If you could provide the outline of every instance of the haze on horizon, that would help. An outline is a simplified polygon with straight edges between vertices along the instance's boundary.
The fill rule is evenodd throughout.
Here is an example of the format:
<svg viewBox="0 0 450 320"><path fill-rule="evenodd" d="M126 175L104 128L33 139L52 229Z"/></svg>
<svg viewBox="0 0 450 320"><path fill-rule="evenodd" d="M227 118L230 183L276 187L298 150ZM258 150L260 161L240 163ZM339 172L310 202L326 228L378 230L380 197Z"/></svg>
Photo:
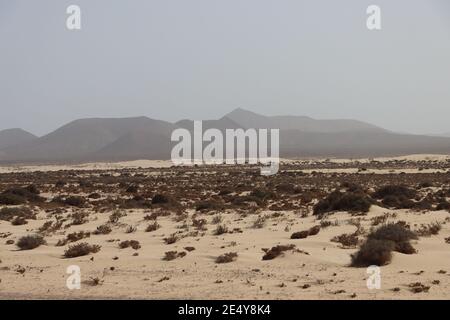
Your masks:
<svg viewBox="0 0 450 320"><path fill-rule="evenodd" d="M90 117L123 117L142 116L171 121L183 119L209 119L218 118L238 107L267 115L302 115L320 119L357 119L394 131L424 134L449 132L450 111L450 3L445 0L377 0L373 1L359 0L284 0L280 1L260 0L170 0L133 1L105 0L70 0L50 1L0 0L0 104L1 108L0 129L19 127L38 135L43 135L72 120ZM66 8L71 4L80 5L82 12L82 31L70 31L65 28ZM382 31L369 31L366 27L366 7L372 3L382 8Z"/></svg>

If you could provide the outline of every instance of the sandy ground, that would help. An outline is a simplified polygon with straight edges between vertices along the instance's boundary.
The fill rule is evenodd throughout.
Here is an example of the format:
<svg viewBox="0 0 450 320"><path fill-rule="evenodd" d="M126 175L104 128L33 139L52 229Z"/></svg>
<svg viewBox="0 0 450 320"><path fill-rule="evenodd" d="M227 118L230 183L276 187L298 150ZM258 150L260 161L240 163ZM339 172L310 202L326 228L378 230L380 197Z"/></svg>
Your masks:
<svg viewBox="0 0 450 320"><path fill-rule="evenodd" d="M108 235L93 235L80 241L101 245L100 252L81 257L68 259L62 255L69 245L54 246L69 233L80 231L92 232L107 221L111 212L91 213L87 223L60 230L46 237L47 244L32 250L19 251L14 244L7 244L8 239L16 241L22 236L35 232L50 218L42 211L36 220L29 220L27 225L12 226L10 222L0 220L0 299L43 299L52 298L75 299L130 299L134 298L153 299L439 299L450 299L450 245L444 240L450 237L450 213L446 211L421 212L405 210L392 210L374 206L366 216L354 217L344 212L337 212L328 217L332 225L305 239L289 239L293 232L305 230L320 223L312 214L305 218L292 211L282 211L280 216L274 216L272 211L263 212L268 218L263 228L254 228L255 214L244 216L232 211L222 212L223 223L230 230L237 228L243 231L216 235L212 215L201 215L208 220L207 230L195 236L187 236L172 244L165 244L164 238L181 231L184 236L195 229L192 225L193 210L188 211L187 228L184 221L175 221L175 215L157 218L161 228L152 232L144 232L148 222L143 219L149 212L142 209L125 210L126 214ZM392 215L389 221L406 221L415 229L422 224L441 223L442 229L438 235L420 238L411 242L419 253L410 255L393 252L393 262L381 268L381 289L367 289L367 269L349 267L351 256L357 249L344 249L338 243L329 241L335 236L356 231L354 219L361 219L361 225L368 231L371 227L371 219L388 213ZM69 170L110 170L128 168L166 168L173 165L170 161L141 161L114 163L94 163L75 165L20 166L0 167L0 173ZM289 251L272 260L262 261L263 249L279 245L295 244L297 250ZM67 268L74 265L81 267L81 289L69 290L66 285L68 277ZM437 155L414 155L397 159L447 162L450 157ZM416 173L417 169L369 169L360 173ZM234 262L220 264L214 262L218 255L234 251L239 255ZM119 248L119 241L138 240L141 246L139 250ZM408 285L419 282L430 287L429 292L413 293ZM186 256L170 261L162 260L167 251L185 252ZM358 167L314 170L326 172L355 173ZM124 232L130 224L138 229L132 233ZM437 169L422 169L422 173L444 171ZM95 286L92 279L98 279L99 283ZM195 247L189 252L185 247ZM392 157L382 161L392 161Z"/></svg>
<svg viewBox="0 0 450 320"><path fill-rule="evenodd" d="M348 223L353 218L346 213L336 213L328 219L339 221L339 225L322 229L319 234L305 239L290 240L291 232L304 230L317 224L315 217L300 218L291 212L286 212L283 217L270 218L263 229L252 228L256 216L242 217L232 213L222 214L223 221L230 229L241 228L243 232L217 236L212 234L215 227L210 221L203 237L186 237L171 245L164 244L163 238L177 231L182 223L176 222L170 217L160 217L158 222L162 227L155 232L144 232L147 222L143 221L144 210L133 210L121 219L121 223L136 225L138 231L126 235L124 226L115 227L109 235L92 235L86 242L102 245L101 251L95 254L66 260L62 255L66 247L55 247L56 242L62 235L47 237L48 245L27 251L17 251L15 245L6 245L3 238L0 244L0 298L6 299L55 298L73 299L84 298L205 299L439 299L450 299L450 246L443 239L450 236L450 225L444 224L439 235L423 238L412 243L420 253L411 255L395 253L391 264L381 268L381 289L368 290L366 282L368 276L365 268L349 268L350 256L356 249L343 249L329 240L334 236L355 231L356 227ZM413 225L438 221L443 222L450 214L444 211L439 211L428 214L396 210L397 216L394 220L405 220ZM269 248L278 244L295 244L301 252L288 252L272 260L262 261L263 248ZM78 265L81 269L82 286L80 290L70 290L66 287L67 267L71 265ZM71 227L69 231L92 231L108 219L108 213L90 215L90 223ZM46 215L41 214L39 220L32 221L27 225L13 227L13 235L7 239L16 239L43 224ZM166 251L183 251L188 245L196 248L184 257L169 261L161 260ZM363 217L362 225L369 228L371 218L392 211L373 206L369 214ZM215 257L228 252L238 252L238 257L233 263L215 264ZM119 249L117 240L138 240L142 246L140 250ZM407 285L415 282L420 282L431 287L428 293L412 293ZM0 220L0 232L11 232L11 224ZM89 280L97 277L103 282L99 285L92 285ZM23 266L26 272L17 272Z"/></svg>
<svg viewBox="0 0 450 320"><path fill-rule="evenodd" d="M173 165L171 161L165 160L136 160L134 161L110 162L87 163L73 164L58 164L14 165L6 165L0 166L0 173L19 172L53 171L68 170L107 170L122 169L129 168L127 169L140 168L166 168Z"/></svg>
<svg viewBox="0 0 450 320"><path fill-rule="evenodd" d="M144 168L167 168L174 165L172 161L168 160L136 160L134 161L108 162L85 163L75 164L45 164L23 165L0 165L0 173L21 172L51 171L70 170L112 170ZM312 159L289 159L281 158L280 163L292 164L305 162L322 162L326 160L332 163L344 164L357 161L362 164L375 160L380 162L395 161L430 161L445 162L450 161L450 155L421 154L413 155L394 157L366 158L354 159L340 159L336 158L326 159L322 158ZM380 174L387 173L398 173L402 171L406 173L414 173L419 171L416 169L406 169L379 170L375 169L369 169L365 171L361 171L361 173L376 173ZM317 171L318 172L338 172L349 173L358 172L358 168L345 168L341 169L325 169L305 170L305 172ZM430 169L423 169L421 173L436 172L440 170Z"/></svg>

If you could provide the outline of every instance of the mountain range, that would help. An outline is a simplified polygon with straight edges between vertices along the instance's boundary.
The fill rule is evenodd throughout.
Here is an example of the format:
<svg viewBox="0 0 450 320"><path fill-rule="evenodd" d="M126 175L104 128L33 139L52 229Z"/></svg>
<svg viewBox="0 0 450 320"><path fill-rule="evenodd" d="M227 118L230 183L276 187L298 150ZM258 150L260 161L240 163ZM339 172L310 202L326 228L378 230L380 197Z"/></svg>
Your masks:
<svg viewBox="0 0 450 320"><path fill-rule="evenodd" d="M75 120L42 137L37 137L21 129L11 129L0 131L0 162L7 163L106 161L113 161L147 159L170 159L170 151L174 144L170 140L171 132L177 128L186 128L192 130L193 120L182 120L174 123L142 117L132 118L92 118ZM221 130L243 128L269 129L274 128L280 129L280 157L368 157L401 155L419 153L429 153L450 154L450 137L443 137L395 133L362 121L344 119L332 120L318 120L303 116L266 116L238 108L219 119L203 121L203 130L214 128Z"/></svg>

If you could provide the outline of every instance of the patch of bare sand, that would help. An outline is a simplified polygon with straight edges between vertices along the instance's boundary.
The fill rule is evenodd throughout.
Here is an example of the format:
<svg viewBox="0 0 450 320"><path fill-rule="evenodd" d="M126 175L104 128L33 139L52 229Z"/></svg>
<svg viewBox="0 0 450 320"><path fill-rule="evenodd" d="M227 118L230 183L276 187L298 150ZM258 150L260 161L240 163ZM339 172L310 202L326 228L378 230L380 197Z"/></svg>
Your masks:
<svg viewBox="0 0 450 320"><path fill-rule="evenodd" d="M17 251L15 245L5 245L7 239L17 239L42 225L47 219L42 212L38 219L26 225L12 227L9 222L0 221L0 232L13 232L12 236L0 240L0 298L62 298L67 299L96 298L193 299L351 299L354 293L356 299L450 299L450 244L445 243L444 238L450 237L450 226L446 223L438 235L420 239L412 244L420 251L414 255L395 254L391 264L381 268L382 286L381 290L369 290L366 285L366 268L349 268L350 256L356 249L343 249L330 239L338 234L355 232L356 227L350 223L356 218L346 213L335 213L326 219L338 224L321 230L318 235L298 240L289 239L292 233L310 228L318 223L315 217L301 218L292 212L283 212L283 216L267 218L265 228L257 229L252 228L256 215L250 215L244 218L234 213L221 214L229 230L240 228L243 232L217 236L212 233L216 227L211 223L212 217L207 217L209 222L204 236L185 237L173 244L167 245L162 239L180 230L184 222L175 222L172 217L157 218L161 228L153 232L143 232L148 222L143 220L144 210L133 210L120 220L120 224L114 227L112 233L107 235L94 235L82 241L103 246L97 254L65 260L62 255L67 246L55 247L56 242L65 236L58 234L46 238L49 244L29 251ZM386 213L396 214L392 221L405 220L413 225L445 220L450 214L444 211L421 213L372 207L368 215L360 217L363 228L370 228L372 218ZM263 248L269 248L278 244L294 244L302 252L288 251L274 260L262 261ZM69 290L66 286L66 268L71 265L80 265L83 283L80 290ZM70 227L65 233L77 231L92 231L108 219L109 213L91 215L88 224ZM215 257L228 252L238 252L238 257L233 263L215 264ZM138 250L118 248L118 240L138 240L143 248ZM407 285L418 281L431 287L428 293L413 294ZM188 255L171 261L161 260L167 251L185 251ZM125 233L126 225L137 226L137 231L129 234ZM103 283L95 286L85 282L98 277ZM195 251L187 252L185 247L195 247ZM25 272L20 274L20 267L25 267ZM449 274L437 273L441 269Z"/></svg>

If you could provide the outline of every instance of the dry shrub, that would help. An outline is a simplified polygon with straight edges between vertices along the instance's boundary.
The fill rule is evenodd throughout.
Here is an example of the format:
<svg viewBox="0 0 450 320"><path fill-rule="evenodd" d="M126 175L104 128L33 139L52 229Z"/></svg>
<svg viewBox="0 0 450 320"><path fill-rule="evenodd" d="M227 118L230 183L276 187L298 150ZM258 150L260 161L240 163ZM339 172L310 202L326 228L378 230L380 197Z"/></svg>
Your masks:
<svg viewBox="0 0 450 320"><path fill-rule="evenodd" d="M406 197L404 198L412 199L416 197L417 193L416 191L405 186L401 185L388 185L378 188L373 195L374 198L381 199L385 198L387 196Z"/></svg>
<svg viewBox="0 0 450 320"><path fill-rule="evenodd" d="M263 249L263 250L265 253L263 257L262 256L262 260L270 260L274 259L279 256L284 252L289 250L293 250L295 247L295 245L291 244L289 245L278 245L274 247L273 246L270 250L268 249Z"/></svg>
<svg viewBox="0 0 450 320"><path fill-rule="evenodd" d="M25 198L14 194L8 193L2 193L4 194L0 194L0 204L3 205L18 205L26 203L26 199Z"/></svg>
<svg viewBox="0 0 450 320"><path fill-rule="evenodd" d="M212 222L210 223L214 224L218 224L221 223L223 219L221 215L216 215L212 218Z"/></svg>
<svg viewBox="0 0 450 320"><path fill-rule="evenodd" d="M64 204L71 206L78 207L83 207L86 202L86 201L83 197L79 196L69 196L64 200Z"/></svg>
<svg viewBox="0 0 450 320"><path fill-rule="evenodd" d="M21 250L30 250L38 247L41 245L45 245L46 243L45 239L40 235L37 234L33 235L27 235L22 237L18 240L16 244L20 249Z"/></svg>
<svg viewBox="0 0 450 320"><path fill-rule="evenodd" d="M446 201L441 201L443 202L438 203L438 205L437 205L435 210L445 210L449 211L450 209L450 203Z"/></svg>
<svg viewBox="0 0 450 320"><path fill-rule="evenodd" d="M358 252L353 255L352 256L351 266L356 267L367 267L371 265L383 266L391 262L392 256L392 251L394 247L394 243L391 241L384 240L368 239L360 248Z"/></svg>
<svg viewBox="0 0 450 320"><path fill-rule="evenodd" d="M301 189L293 184L291 183L282 183L276 186L276 191L280 193L291 194L297 194L301 192Z"/></svg>
<svg viewBox="0 0 450 320"><path fill-rule="evenodd" d="M117 223L120 219L121 218L127 215L125 212L119 210L115 210L109 217L109 222L113 223Z"/></svg>
<svg viewBox="0 0 450 320"><path fill-rule="evenodd" d="M415 282L417 283L413 283L409 284L409 285L411 292L415 293L428 292L430 288L430 286L427 286L419 282Z"/></svg>
<svg viewBox="0 0 450 320"><path fill-rule="evenodd" d="M320 232L321 226L319 225L318 225L311 227L308 231L308 235L311 236L316 235Z"/></svg>
<svg viewBox="0 0 450 320"><path fill-rule="evenodd" d="M26 219L35 219L36 217L35 213L28 207L24 206L20 207L5 207L0 210L0 220L11 221L14 217L18 217Z"/></svg>
<svg viewBox="0 0 450 320"><path fill-rule="evenodd" d="M15 226L24 225L28 223L28 221L23 217L17 216L15 217L11 220L11 224Z"/></svg>
<svg viewBox="0 0 450 320"><path fill-rule="evenodd" d="M250 197L254 197L263 200L271 199L275 198L275 194L272 192L266 189L260 188L256 188L250 192Z"/></svg>
<svg viewBox="0 0 450 320"><path fill-rule="evenodd" d="M410 243L410 240L417 239L417 234L408 229L404 223L399 222L395 223L386 224L371 232L366 241L360 248L358 252L352 255L352 266L359 267L374 265L382 266L390 263L392 256L392 251L394 251L406 254L412 254L417 252Z"/></svg>
<svg viewBox="0 0 450 320"><path fill-rule="evenodd" d="M416 206L415 202L411 200L417 196L417 192L414 190L402 185L389 185L381 187L374 192L373 197L377 199L381 199L383 204L388 207L399 209L408 209L412 208Z"/></svg>
<svg viewBox="0 0 450 320"><path fill-rule="evenodd" d="M97 286L103 284L104 280L101 279L97 277L92 277L88 280L90 281L86 281L87 284L91 286Z"/></svg>
<svg viewBox="0 0 450 320"><path fill-rule="evenodd" d="M196 211L200 211L204 212L223 209L223 203L213 200L206 200L208 201L203 201L199 202L195 205Z"/></svg>
<svg viewBox="0 0 450 320"><path fill-rule="evenodd" d="M234 192L230 189L224 188L225 189L221 189L218 194L218 195L222 196L223 195L227 195L232 193Z"/></svg>
<svg viewBox="0 0 450 320"><path fill-rule="evenodd" d="M417 239L417 234L412 231L402 223L389 223L380 227L374 231L369 234L368 237L369 238L380 240L387 240L392 241L395 243L399 243Z"/></svg>
<svg viewBox="0 0 450 320"><path fill-rule="evenodd" d="M112 231L111 227L107 224L103 224L103 225L98 226L96 230L93 233L96 235L105 235L111 233Z"/></svg>
<svg viewBox="0 0 450 320"><path fill-rule="evenodd" d="M49 234L57 231L62 228L63 222L61 219L54 221L46 221L40 228L39 226L38 232L45 234Z"/></svg>
<svg viewBox="0 0 450 320"><path fill-rule="evenodd" d="M160 225L155 221L152 223L151 223L146 227L145 232L151 232L155 231L160 228Z"/></svg>
<svg viewBox="0 0 450 320"><path fill-rule="evenodd" d="M72 225L81 225L88 222L88 218L89 214L85 212L76 212L71 215L72 219Z"/></svg>
<svg viewBox="0 0 450 320"><path fill-rule="evenodd" d="M414 231L420 236L428 237L430 236L439 234L439 233L442 228L441 224L439 222L435 222L427 225L422 225L419 230Z"/></svg>
<svg viewBox="0 0 450 320"><path fill-rule="evenodd" d="M393 242L393 250L401 253L408 254L412 254L417 252L408 241L415 239L418 239L417 234L409 229L405 224L401 222L396 223L392 223L386 224L380 227L368 235L368 239L372 239L389 241Z"/></svg>
<svg viewBox="0 0 450 320"><path fill-rule="evenodd" d="M239 255L235 252L230 252L221 255L216 258L215 262L218 263L229 263L235 261L238 256Z"/></svg>
<svg viewBox="0 0 450 320"><path fill-rule="evenodd" d="M91 245L87 243L80 243L69 246L69 247L64 253L64 257L69 258L71 258L83 256L87 255L91 253L96 253L100 251L101 247L102 246L96 245Z"/></svg>
<svg viewBox="0 0 450 320"><path fill-rule="evenodd" d="M173 260L177 258L181 258L185 256L186 256L186 252L168 251L169 252L165 252L165 256L162 259L166 261L169 261Z"/></svg>
<svg viewBox="0 0 450 320"><path fill-rule="evenodd" d="M358 193L348 192L343 193L337 190L330 194L324 199L320 200L314 207L313 214L321 216L328 212L339 211L346 211L354 213L364 213L368 212L372 204L372 200L366 195L362 193Z"/></svg>
<svg viewBox="0 0 450 320"><path fill-rule="evenodd" d="M90 232L89 232L79 231L81 232L76 232L66 235L68 236L64 239L59 240L56 245L57 246L63 246L67 244L68 243L79 241L79 240L90 237Z"/></svg>
<svg viewBox="0 0 450 320"><path fill-rule="evenodd" d="M263 229L266 224L267 218L267 216L263 215L258 215L258 216L254 222L253 224L253 228L261 229L262 227Z"/></svg>
<svg viewBox="0 0 450 320"><path fill-rule="evenodd" d="M354 233L350 234L343 234L336 236L331 239L332 242L336 242L341 244L343 248L355 248L358 244L359 240L358 236Z"/></svg>
<svg viewBox="0 0 450 320"><path fill-rule="evenodd" d="M11 188L6 190L0 194L0 204L7 205L18 205L28 202L26 201L33 202L43 202L45 199L39 196L39 191L34 185L30 185L22 188Z"/></svg>
<svg viewBox="0 0 450 320"><path fill-rule="evenodd" d="M133 233L137 231L137 227L130 225L128 225L125 231L125 233Z"/></svg>
<svg viewBox="0 0 450 320"><path fill-rule="evenodd" d="M303 239L308 237L309 233L309 231L307 230L304 231L294 232L291 236L290 238L293 239Z"/></svg>
<svg viewBox="0 0 450 320"><path fill-rule="evenodd" d="M320 231L321 228L320 225L317 225L312 227L308 230L298 232L294 232L291 236L291 239L303 239L309 237L307 236L317 235Z"/></svg>
<svg viewBox="0 0 450 320"><path fill-rule="evenodd" d="M130 247L135 250L137 250L141 248L139 241L135 240L127 240L119 243L119 248L124 249Z"/></svg>
<svg viewBox="0 0 450 320"><path fill-rule="evenodd" d="M139 186L137 185L130 185L126 190L127 193L137 193L139 189Z"/></svg>
<svg viewBox="0 0 450 320"><path fill-rule="evenodd" d="M206 230L207 220L205 219L199 219L193 218L192 221L193 226L199 230Z"/></svg>
<svg viewBox="0 0 450 320"><path fill-rule="evenodd" d="M172 244L178 241L178 238L176 234L171 234L169 237L165 238L164 237L164 242L167 244Z"/></svg>
<svg viewBox="0 0 450 320"><path fill-rule="evenodd" d="M170 197L166 195L162 194L155 194L152 199L152 204L165 204L170 202Z"/></svg>
<svg viewBox="0 0 450 320"><path fill-rule="evenodd" d="M226 225L221 224L217 226L214 232L214 235L220 235L228 233L228 229Z"/></svg>

